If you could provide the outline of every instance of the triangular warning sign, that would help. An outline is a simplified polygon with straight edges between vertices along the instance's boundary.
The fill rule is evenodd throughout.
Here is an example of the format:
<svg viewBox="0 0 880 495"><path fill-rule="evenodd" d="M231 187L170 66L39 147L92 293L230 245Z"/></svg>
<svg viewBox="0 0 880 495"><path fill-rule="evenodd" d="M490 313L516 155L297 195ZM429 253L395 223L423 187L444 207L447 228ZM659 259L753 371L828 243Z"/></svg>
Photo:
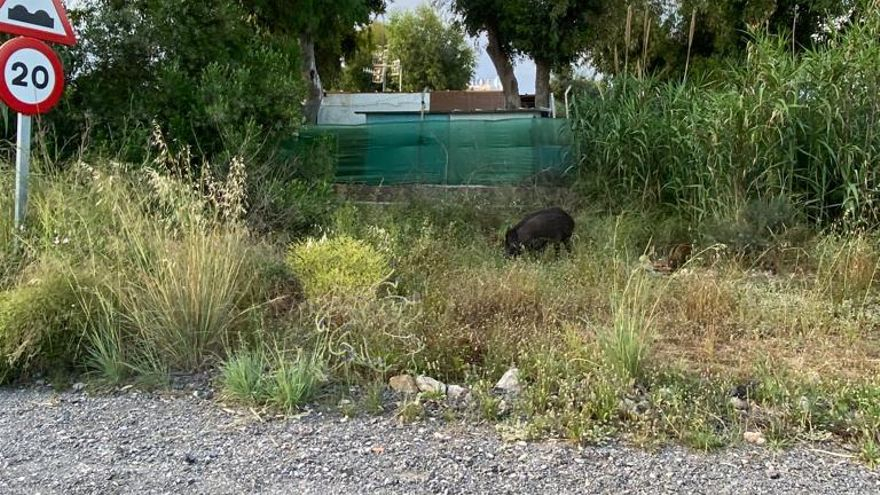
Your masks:
<svg viewBox="0 0 880 495"><path fill-rule="evenodd" d="M76 45L76 39L65 9L60 0L0 0L0 31L66 45Z"/></svg>

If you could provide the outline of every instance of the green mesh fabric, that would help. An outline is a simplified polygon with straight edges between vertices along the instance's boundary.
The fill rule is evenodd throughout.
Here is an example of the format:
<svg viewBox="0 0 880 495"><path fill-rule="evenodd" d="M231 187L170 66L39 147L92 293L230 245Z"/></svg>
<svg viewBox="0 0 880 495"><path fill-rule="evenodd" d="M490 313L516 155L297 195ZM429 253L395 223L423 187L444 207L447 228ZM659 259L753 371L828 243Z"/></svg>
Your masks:
<svg viewBox="0 0 880 495"><path fill-rule="evenodd" d="M571 134L564 119L453 120L416 120L412 122L376 123L354 126L318 126L305 128L301 133L298 146L307 146L316 140L326 139L337 161L336 180L341 183L384 184L495 185L520 183L538 178L559 177L568 170L571 144Z"/></svg>

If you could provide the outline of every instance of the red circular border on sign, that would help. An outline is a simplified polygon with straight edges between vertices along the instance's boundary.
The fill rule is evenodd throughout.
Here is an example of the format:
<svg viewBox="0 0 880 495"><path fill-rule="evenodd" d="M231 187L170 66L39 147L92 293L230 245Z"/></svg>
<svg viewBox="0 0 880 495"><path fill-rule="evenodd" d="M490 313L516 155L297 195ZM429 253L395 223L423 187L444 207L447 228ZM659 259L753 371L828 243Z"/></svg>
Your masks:
<svg viewBox="0 0 880 495"><path fill-rule="evenodd" d="M12 109L24 115L35 115L45 113L57 105L63 93L65 80L62 63L57 54L45 43L36 39L25 37L18 37L3 44L0 48L0 98ZM5 80L5 66L13 54L22 49L34 49L46 56L49 60L55 73L56 84L48 98L39 104L31 104L18 100L9 89Z"/></svg>

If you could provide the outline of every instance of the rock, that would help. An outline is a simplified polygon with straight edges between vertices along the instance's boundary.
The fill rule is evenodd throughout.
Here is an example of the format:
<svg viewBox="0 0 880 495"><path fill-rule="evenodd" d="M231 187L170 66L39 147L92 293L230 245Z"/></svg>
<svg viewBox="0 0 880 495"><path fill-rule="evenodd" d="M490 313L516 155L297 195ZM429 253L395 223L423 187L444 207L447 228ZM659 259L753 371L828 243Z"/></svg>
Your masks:
<svg viewBox="0 0 880 495"><path fill-rule="evenodd" d="M447 390L445 384L433 378L425 376L418 376L415 380L418 390L427 393L434 393L445 394Z"/></svg>
<svg viewBox="0 0 880 495"><path fill-rule="evenodd" d="M772 468L768 470L768 477L773 480L779 479L781 477L781 473L777 470Z"/></svg>
<svg viewBox="0 0 880 495"><path fill-rule="evenodd" d="M78 393L82 392L85 388L86 386L83 382L78 382L71 386L73 392Z"/></svg>
<svg viewBox="0 0 880 495"><path fill-rule="evenodd" d="M409 375L400 375L392 377L389 381L389 385L392 390L398 393L411 394L416 394L419 390L416 379Z"/></svg>
<svg viewBox="0 0 880 495"><path fill-rule="evenodd" d="M749 406L748 402L738 397L730 397L730 403L733 408L740 411L747 410Z"/></svg>
<svg viewBox="0 0 880 495"><path fill-rule="evenodd" d="M764 433L758 432L747 431L743 433L743 439L747 442L751 444L759 445L763 445L766 443L766 439L763 434Z"/></svg>
<svg viewBox="0 0 880 495"><path fill-rule="evenodd" d="M187 452L184 456L184 460L186 463L191 465L196 463L197 459L191 454Z"/></svg>
<svg viewBox="0 0 880 495"><path fill-rule="evenodd" d="M499 391L507 394L516 395L520 393L522 389L519 379L519 372L518 368L510 368L496 384L494 388Z"/></svg>
<svg viewBox="0 0 880 495"><path fill-rule="evenodd" d="M464 387L456 385L448 385L446 393L448 400L455 402L466 401L468 397L469 393L468 389Z"/></svg>
<svg viewBox="0 0 880 495"><path fill-rule="evenodd" d="M197 390L193 392L193 397L197 399L204 400L211 400L214 396L213 390Z"/></svg>

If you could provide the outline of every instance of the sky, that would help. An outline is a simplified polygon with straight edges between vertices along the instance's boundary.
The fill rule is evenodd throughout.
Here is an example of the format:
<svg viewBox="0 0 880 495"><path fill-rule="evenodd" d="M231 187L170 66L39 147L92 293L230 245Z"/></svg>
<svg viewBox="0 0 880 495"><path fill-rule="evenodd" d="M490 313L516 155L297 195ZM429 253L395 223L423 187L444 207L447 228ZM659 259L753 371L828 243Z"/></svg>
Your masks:
<svg viewBox="0 0 880 495"><path fill-rule="evenodd" d="M531 60L525 59L518 61L515 69L521 93L528 94L534 93L535 85L535 68L534 64ZM494 66L485 51L486 41L485 37L481 37L477 42L476 46L478 57L478 63L475 75L475 79L494 80L497 76ZM430 3L429 0L389 0L388 12L410 9L413 9L424 3Z"/></svg>

